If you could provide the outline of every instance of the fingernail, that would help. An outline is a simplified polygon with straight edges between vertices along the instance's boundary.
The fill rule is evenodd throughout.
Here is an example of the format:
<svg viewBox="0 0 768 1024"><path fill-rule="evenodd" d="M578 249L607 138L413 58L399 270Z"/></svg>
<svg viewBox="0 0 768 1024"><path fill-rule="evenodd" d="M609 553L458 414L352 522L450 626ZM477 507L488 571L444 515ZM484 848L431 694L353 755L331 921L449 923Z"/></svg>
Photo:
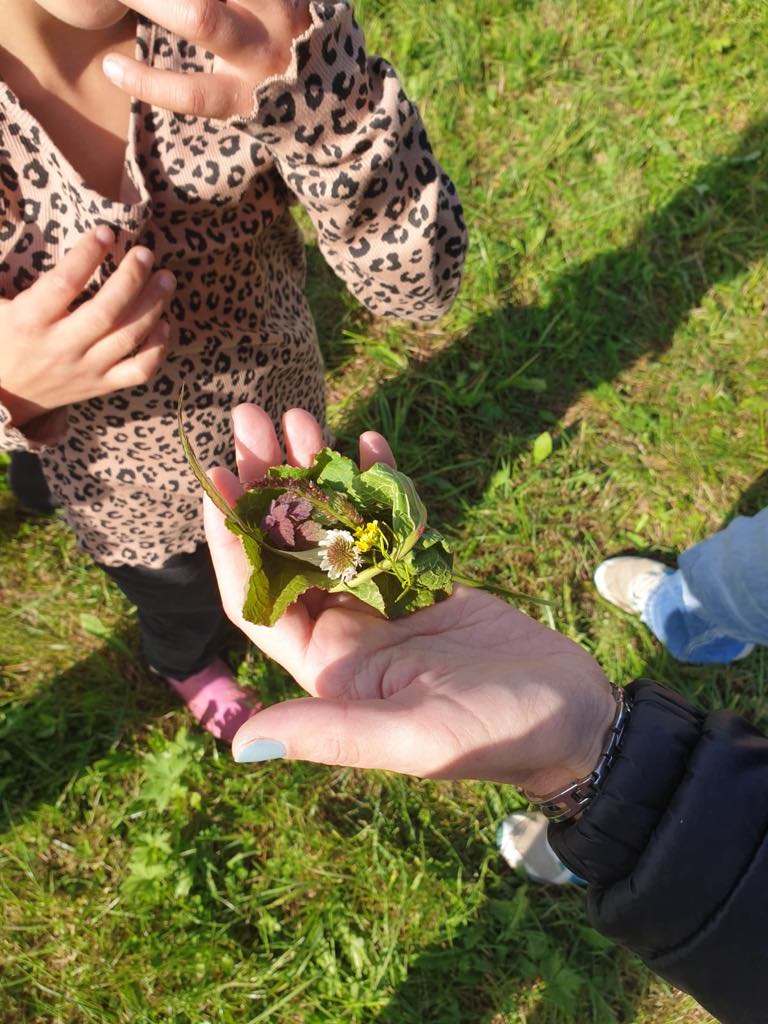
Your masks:
<svg viewBox="0 0 768 1024"><path fill-rule="evenodd" d="M158 283L161 290L165 292L170 292L175 288L176 282L175 276L170 271L163 271L158 276Z"/></svg>
<svg viewBox="0 0 768 1024"><path fill-rule="evenodd" d="M120 62L111 57L106 57L103 61L102 66L104 74L116 85L121 85L124 78L124 67Z"/></svg>
<svg viewBox="0 0 768 1024"><path fill-rule="evenodd" d="M102 225L96 229L96 237L99 242L104 245L109 245L113 244L115 240L113 232L107 227Z"/></svg>
<svg viewBox="0 0 768 1024"><path fill-rule="evenodd" d="M237 763L249 763L265 761L286 757L286 747L279 741L268 739L260 739L252 741L239 749L234 758Z"/></svg>
<svg viewBox="0 0 768 1024"><path fill-rule="evenodd" d="M149 250L142 247L136 247L134 251L135 258L146 268L151 268L154 264L154 254Z"/></svg>

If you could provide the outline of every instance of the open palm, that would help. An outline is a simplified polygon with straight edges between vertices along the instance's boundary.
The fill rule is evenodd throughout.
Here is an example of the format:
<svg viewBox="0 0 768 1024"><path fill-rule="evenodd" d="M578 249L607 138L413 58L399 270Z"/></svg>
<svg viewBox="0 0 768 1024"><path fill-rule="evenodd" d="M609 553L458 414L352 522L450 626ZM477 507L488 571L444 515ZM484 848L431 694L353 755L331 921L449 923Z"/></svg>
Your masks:
<svg viewBox="0 0 768 1024"><path fill-rule="evenodd" d="M482 591L459 586L448 600L400 619L390 622L349 596L314 591L294 604L273 628L244 622L241 609L249 570L239 540L226 529L220 512L206 500L206 528L226 612L262 651L279 662L311 697L266 708L242 727L233 744L236 756L254 741L266 739L284 748L286 756L332 764L383 768L425 777L459 777L514 782L541 792L565 774L568 782L583 766L585 774L592 767L613 710L609 687L593 659L577 645ZM283 459L271 419L256 406L241 406L234 414L239 478L252 481ZM289 462L307 466L322 446L321 428L308 413L293 409L283 420ZM360 438L361 467L393 459L382 436L368 432ZM215 484L233 502L242 491L240 483L225 470L214 471Z"/></svg>

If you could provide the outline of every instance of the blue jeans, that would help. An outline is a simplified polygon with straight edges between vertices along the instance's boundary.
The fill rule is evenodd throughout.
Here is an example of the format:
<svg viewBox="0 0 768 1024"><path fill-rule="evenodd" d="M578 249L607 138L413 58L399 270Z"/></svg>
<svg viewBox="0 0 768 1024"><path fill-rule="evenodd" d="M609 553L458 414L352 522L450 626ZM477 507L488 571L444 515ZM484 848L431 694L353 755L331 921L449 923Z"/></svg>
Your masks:
<svg viewBox="0 0 768 1024"><path fill-rule="evenodd" d="M684 552L680 557L678 570L668 574L650 596L642 614L642 619L673 656L682 661L694 664L727 663L742 653L747 643L768 645L768 507L753 517L737 517L723 530Z"/></svg>

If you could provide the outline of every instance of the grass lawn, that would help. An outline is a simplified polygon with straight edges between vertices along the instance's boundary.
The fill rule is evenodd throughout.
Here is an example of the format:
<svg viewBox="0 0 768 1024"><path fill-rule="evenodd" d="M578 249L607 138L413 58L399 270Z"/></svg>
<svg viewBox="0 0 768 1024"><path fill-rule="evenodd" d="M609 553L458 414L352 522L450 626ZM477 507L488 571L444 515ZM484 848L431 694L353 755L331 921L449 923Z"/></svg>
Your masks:
<svg viewBox="0 0 768 1024"><path fill-rule="evenodd" d="M452 537L461 571L555 602L545 620L585 644L617 682L646 673L706 705L728 705L768 727L768 649L730 668L693 670L671 662L640 625L596 600L590 571L604 554L647 549L670 559L741 511L756 511L768 499L768 346L764 336L768 283L768 6L760 0L359 0L371 50L391 57L426 117L435 150L459 186L473 239L463 291L450 317L430 330L373 321L342 290L310 244L311 291L326 354L333 426L346 447L363 426L387 432L403 469L415 475L436 523ZM542 891L504 867L494 848L495 826L521 800L513 790L493 785L435 784L288 762L241 768L188 718L140 664L134 616L110 582L76 552L63 523L20 514L0 473L0 819L0 1024L556 1024L691 1024L711 1019L585 925L583 893ZM232 662L273 701L296 694L290 679L233 641Z"/></svg>

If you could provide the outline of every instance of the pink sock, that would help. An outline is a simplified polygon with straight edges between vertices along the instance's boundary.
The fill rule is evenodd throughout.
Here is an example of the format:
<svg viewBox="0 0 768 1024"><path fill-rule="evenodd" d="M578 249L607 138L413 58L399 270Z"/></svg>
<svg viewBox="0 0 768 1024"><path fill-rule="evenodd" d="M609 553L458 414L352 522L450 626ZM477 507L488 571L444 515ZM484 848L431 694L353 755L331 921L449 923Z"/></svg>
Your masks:
<svg viewBox="0 0 768 1024"><path fill-rule="evenodd" d="M241 725L262 707L256 700L254 691L245 690L238 685L229 669L221 659L216 659L213 663L194 675L181 681L168 677L164 677L181 698L201 725L218 738L231 740Z"/></svg>

